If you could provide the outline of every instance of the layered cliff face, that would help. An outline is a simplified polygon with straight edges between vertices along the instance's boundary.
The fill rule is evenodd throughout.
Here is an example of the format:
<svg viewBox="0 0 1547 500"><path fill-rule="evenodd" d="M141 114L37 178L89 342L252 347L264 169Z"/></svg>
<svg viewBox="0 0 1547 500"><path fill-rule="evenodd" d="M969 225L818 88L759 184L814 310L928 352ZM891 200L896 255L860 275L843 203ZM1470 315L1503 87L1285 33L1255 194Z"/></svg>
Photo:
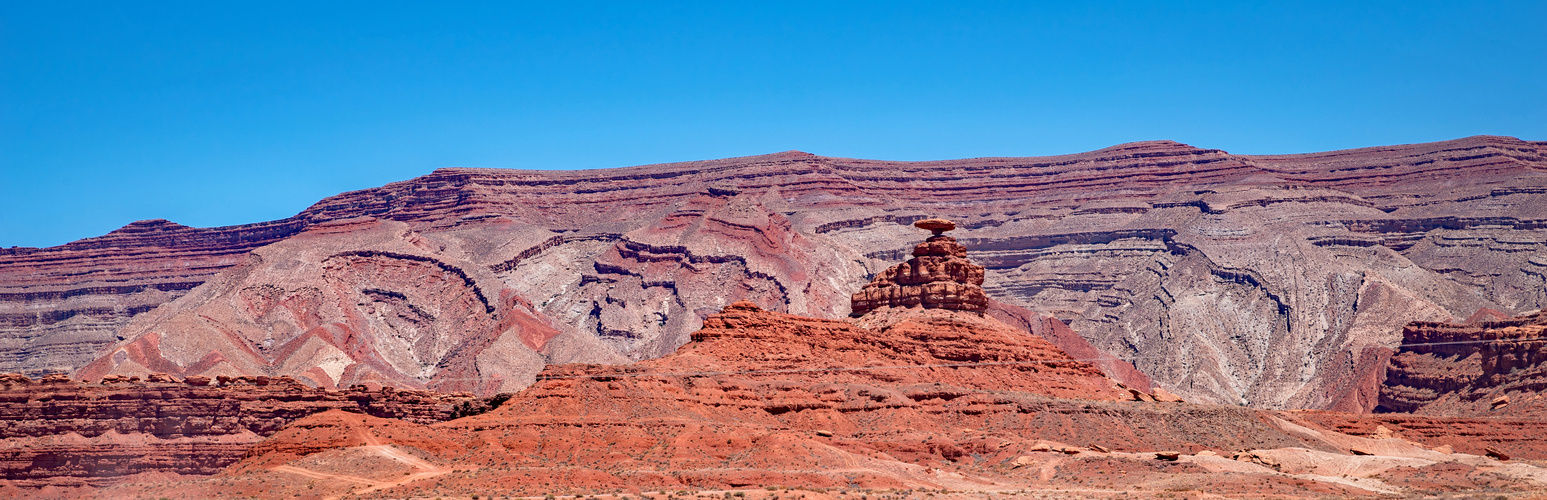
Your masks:
<svg viewBox="0 0 1547 500"><path fill-rule="evenodd" d="M135 222L106 235L46 249L22 248L0 248L0 371L38 375L73 371L98 355L102 347L123 339L117 332L133 317L175 299L226 269L241 262L248 251L296 233L303 224L296 220L212 229L189 228L164 220Z"/></svg>
<svg viewBox="0 0 1547 500"><path fill-rule="evenodd" d="M477 400L468 395L449 395L417 391L373 390L360 387L337 391L308 388L292 379L246 378L216 381L195 379L183 384L166 375L151 377L153 381L111 379L109 384L80 384L63 379L35 382L18 375L0 376L0 476L7 485L35 488L51 486L103 486L140 473L211 475L241 459L251 447L296 420L324 411L340 410L425 424L448 420Z"/></svg>
<svg viewBox="0 0 1547 500"><path fill-rule="evenodd" d="M567 365L549 367L536 383L492 412L426 428L322 414L255 447L250 457L226 472L232 479L353 474L391 489L382 493L410 497L467 494L460 491L537 495L546 492L604 491L616 487L656 490L737 488L773 486L960 489L994 484L996 464L1033 451L1040 438L1135 449L1206 447L1250 447L1258 442L1304 444L1250 417L1234 419L1177 403L1132 402L1130 395L1090 365L1072 359L1044 341L973 313L940 309L887 309L852 322L807 318L763 310L743 301L707 318L690 343L672 355L625 366ZM341 471L320 457L337 457L369 445L346 430L370 426L378 442L420 456L427 466L410 472L435 474L434 481L396 481L401 473L377 476ZM1215 422L1231 422L1241 432L1219 433L1200 430ZM1133 431L1132 421L1149 421L1152 430ZM338 488L348 483L319 481L321 488ZM225 495L232 486L210 485ZM1104 411L1082 412L1095 404Z"/></svg>
<svg viewBox="0 0 1547 500"><path fill-rule="evenodd" d="M506 316L503 293L585 351L635 360L661 356L682 344L707 314L739 299L754 300L772 310L817 317L846 317L851 292L909 252L917 240L904 225L933 216L954 218L969 257L986 266L983 290L998 302L1057 315L1099 350L1131 360L1157 384L1188 399L1258 406L1369 409L1375 397L1359 390L1374 348L1397 344L1400 326L1414 320L1447 321L1484 307L1515 313L1541 308L1547 263L1547 144L1496 137L1477 137L1447 142L1286 156L1243 156L1167 142L1135 143L1077 155L904 163L831 158L795 153L576 173L447 168L418 179L333 197L286 221L234 228L194 229L142 223L110 236L48 249L7 249L0 258L0 305L11 366L36 372L85 365L95 353L113 353L172 322L210 316L225 326L236 313L204 314L201 308L239 300L188 293L220 269L242 272L248 250L364 216L398 224L453 256L437 259L464 271L496 311L458 313L410 328L413 307L431 308L402 290L367 300L386 319L356 322L362 334L478 328L492 338ZM386 365L423 385L434 379L409 374L436 356L404 354ZM536 350L501 363L533 373L538 359L568 359ZM332 278L336 289L364 297L371 278ZM336 253L314 252L306 265L320 268ZM317 321L349 324L341 308ZM301 287L275 282L279 300ZM467 339L435 337L437 345L457 345ZM242 333L252 350L265 338ZM153 321L145 310L165 303ZM46 350L53 361L30 361ZM413 353L439 352L425 343ZM380 251L366 244L348 252ZM412 273L437 273L434 264Z"/></svg>
<svg viewBox="0 0 1547 500"><path fill-rule="evenodd" d="M1415 322L1403 328L1403 346L1391 356L1379 394L1378 411L1443 416L1492 416L1539 419L1547 415L1547 399L1541 395L1547 387L1547 311L1516 318L1497 318L1493 321L1482 320L1486 311L1480 311L1469 324Z"/></svg>

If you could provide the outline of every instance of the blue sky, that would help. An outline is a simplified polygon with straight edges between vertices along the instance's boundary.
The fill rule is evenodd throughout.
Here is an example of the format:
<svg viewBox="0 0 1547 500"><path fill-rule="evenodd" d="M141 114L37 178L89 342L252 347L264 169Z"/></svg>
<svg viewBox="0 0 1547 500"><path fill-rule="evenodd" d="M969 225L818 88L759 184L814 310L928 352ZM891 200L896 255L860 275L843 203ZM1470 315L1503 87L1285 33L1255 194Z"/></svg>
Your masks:
<svg viewBox="0 0 1547 500"><path fill-rule="evenodd" d="M900 160L1074 153L1137 140L1168 139L1240 153L1290 153L1441 140L1487 133L1547 141L1547 2L1416 2L1259 5L1255 2L875 2L536 3L252 2L2 2L0 6L0 246L47 246L104 233L136 219L163 218L199 227L282 219L327 196L413 177L447 166L547 169L601 168L801 150L823 155Z"/></svg>

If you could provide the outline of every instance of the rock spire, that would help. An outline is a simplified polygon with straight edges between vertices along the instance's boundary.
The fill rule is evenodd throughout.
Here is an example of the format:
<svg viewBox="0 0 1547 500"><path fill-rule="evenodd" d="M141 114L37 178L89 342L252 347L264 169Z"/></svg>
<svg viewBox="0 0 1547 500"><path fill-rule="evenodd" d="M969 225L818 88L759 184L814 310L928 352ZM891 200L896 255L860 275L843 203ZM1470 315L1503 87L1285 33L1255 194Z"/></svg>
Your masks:
<svg viewBox="0 0 1547 500"><path fill-rule="evenodd" d="M915 247L911 259L888 268L851 297L851 316L859 317L875 309L889 307L963 310L981 314L986 309L987 297L981 287L984 280L984 267L967 260L965 247L942 233L955 229L955 223L942 219L926 219L913 223L916 227L932 231L933 235Z"/></svg>

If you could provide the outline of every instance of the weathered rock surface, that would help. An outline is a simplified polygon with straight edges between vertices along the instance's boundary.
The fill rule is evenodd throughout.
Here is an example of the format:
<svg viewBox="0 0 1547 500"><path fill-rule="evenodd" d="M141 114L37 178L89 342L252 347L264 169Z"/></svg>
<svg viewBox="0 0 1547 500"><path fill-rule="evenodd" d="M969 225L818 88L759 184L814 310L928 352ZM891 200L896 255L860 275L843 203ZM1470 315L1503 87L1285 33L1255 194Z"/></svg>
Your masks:
<svg viewBox="0 0 1547 500"><path fill-rule="evenodd" d="M35 488L49 486L102 486L139 473L211 475L242 458L252 446L296 420L324 411L339 410L426 424L447 420L478 399L465 395L357 387L340 391L309 388L291 379L245 378L196 385L168 382L153 383L112 379L106 384L80 384L68 381L34 382L16 374L0 377L0 468L7 485Z"/></svg>
<svg viewBox="0 0 1547 500"><path fill-rule="evenodd" d="M927 219L915 222L915 226L933 231L933 236L914 247L911 259L888 268L877 275L858 292L851 297L851 316L859 317L879 308L911 308L958 310L981 313L987 309L988 299L981 287L984 280L984 267L968 261L966 248L954 239L941 233L955 229L954 223L940 219Z"/></svg>
<svg viewBox="0 0 1547 500"><path fill-rule="evenodd" d="M1367 496L1428 493L1437 487L1415 479L1478 485L1471 491L1520 492L1542 488L1547 470L1471 455L1442 453L1399 438L1354 436L1334 431L1298 414L1229 406L1136 401L1092 365L1074 360L1042 340L968 311L885 307L852 321L820 320L761 310L749 303L737 303L708 318L690 343L671 355L626 366L558 365L546 369L535 384L491 412L427 426L335 412L305 418L261 443L217 479L193 479L171 484L130 484L103 491L108 495L153 496L172 490L211 496L266 495L270 496L367 494L385 497L448 497L626 492L664 499L660 491L699 490L717 496L738 488L745 499L765 491L818 495L808 489L945 489L979 493L1028 489L1058 494L1170 496L1184 483L1189 490L1232 496Z"/></svg>
<svg viewBox="0 0 1547 500"><path fill-rule="evenodd" d="M1399 412L1441 416L1486 416L1516 418L1547 419L1547 398L1542 394L1547 388L1547 312L1537 312L1527 316L1501 319L1480 310L1468 324L1416 322L1403 327L1403 344L1390 359L1380 391L1378 412Z"/></svg>
<svg viewBox="0 0 1547 500"><path fill-rule="evenodd" d="M97 356L102 348L122 339L116 332L132 318L180 296L227 268L242 262L246 252L296 233L304 224L295 218L284 221L209 229L191 228L163 220L137 221L109 234L50 248L0 248L0 372L22 372L32 376L71 372Z"/></svg>
<svg viewBox="0 0 1547 500"><path fill-rule="evenodd" d="M316 387L337 388L366 383L445 391L471 391L486 395L516 390L530 384L533 375L547 363L571 361L613 362L623 359L591 338L560 330L490 272L487 265L464 247L498 238L497 227L474 232L446 231L426 237L400 222L360 218L317 225L286 240L253 250L241 264L229 269L170 305L139 316L119 330L126 339L77 372L82 379L161 372L181 376L290 376Z"/></svg>
<svg viewBox="0 0 1547 500"><path fill-rule="evenodd" d="M685 342L707 314L737 300L752 300L778 311L817 317L845 317L853 291L910 251L916 238L903 224L934 216L952 218L971 258L986 266L983 288L990 299L1060 317L1097 349L1131 361L1159 386L1190 401L1273 407L1373 408L1368 368L1410 320L1451 321L1485 307L1513 315L1547 306L1547 144L1500 137L1474 137L1445 142L1283 156L1246 156L1163 141L1128 144L1087 153L1041 158L987 158L930 162L892 162L830 158L798 153L607 170L561 172L446 168L421 178L326 199L289 220L246 226L194 230L163 222L137 223L106 236L49 249L0 249L0 368L35 373L78 368L147 335L208 315L224 328L239 322L232 312L243 290L272 284L281 301L300 291L293 283L260 280L205 293L189 291L224 270L252 269L248 251L306 234L352 238L349 219L368 217L403 226L424 244L447 249L404 252L363 243L342 252L392 252L434 259L464 271L472 282L452 297L480 290L496 311L452 313L406 335L414 313L447 307L399 290L343 305L371 302L383 319L353 323L364 337L435 337L392 362L347 361L387 373L381 378L431 384L439 368L415 370L403 363L439 365L439 350L473 338L449 336L453 324L479 328L492 339L506 317L504 290L532 305L528 314L548 323L579 351L638 360L662 356ZM380 255L345 259L336 253L312 252L306 266L385 271ZM507 381L529 377L540 363L582 359L535 351L494 363L519 368ZM351 295L364 296L372 278L334 278ZM241 343L258 352L267 331L244 325ZM464 374L490 356L447 354ZM342 307L317 321L350 324ZM293 258L270 252L262 266ZM262 358L254 366L286 364L278 358ZM434 264L404 271L434 275ZM182 364L193 352L163 356ZM283 253L303 256L299 242Z"/></svg>
<svg viewBox="0 0 1547 500"><path fill-rule="evenodd" d="M1152 381L1129 362L1097 349L1085 339L1071 329L1061 320L1047 313L1041 313L990 299L986 315L1004 323L1039 336L1074 358L1093 364L1109 376L1131 388L1141 389L1153 388L1158 395L1165 390L1156 386Z"/></svg>

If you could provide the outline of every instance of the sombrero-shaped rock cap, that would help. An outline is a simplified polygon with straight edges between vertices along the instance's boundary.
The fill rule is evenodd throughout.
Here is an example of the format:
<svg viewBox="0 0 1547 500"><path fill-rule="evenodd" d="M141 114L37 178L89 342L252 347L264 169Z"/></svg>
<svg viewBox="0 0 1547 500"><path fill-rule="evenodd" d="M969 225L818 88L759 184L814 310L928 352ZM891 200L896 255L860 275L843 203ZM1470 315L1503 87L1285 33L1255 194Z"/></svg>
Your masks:
<svg viewBox="0 0 1547 500"><path fill-rule="evenodd" d="M952 221L936 218L917 220L914 224L916 227L932 231L934 235L939 235L946 231L950 231L955 229L955 225Z"/></svg>

